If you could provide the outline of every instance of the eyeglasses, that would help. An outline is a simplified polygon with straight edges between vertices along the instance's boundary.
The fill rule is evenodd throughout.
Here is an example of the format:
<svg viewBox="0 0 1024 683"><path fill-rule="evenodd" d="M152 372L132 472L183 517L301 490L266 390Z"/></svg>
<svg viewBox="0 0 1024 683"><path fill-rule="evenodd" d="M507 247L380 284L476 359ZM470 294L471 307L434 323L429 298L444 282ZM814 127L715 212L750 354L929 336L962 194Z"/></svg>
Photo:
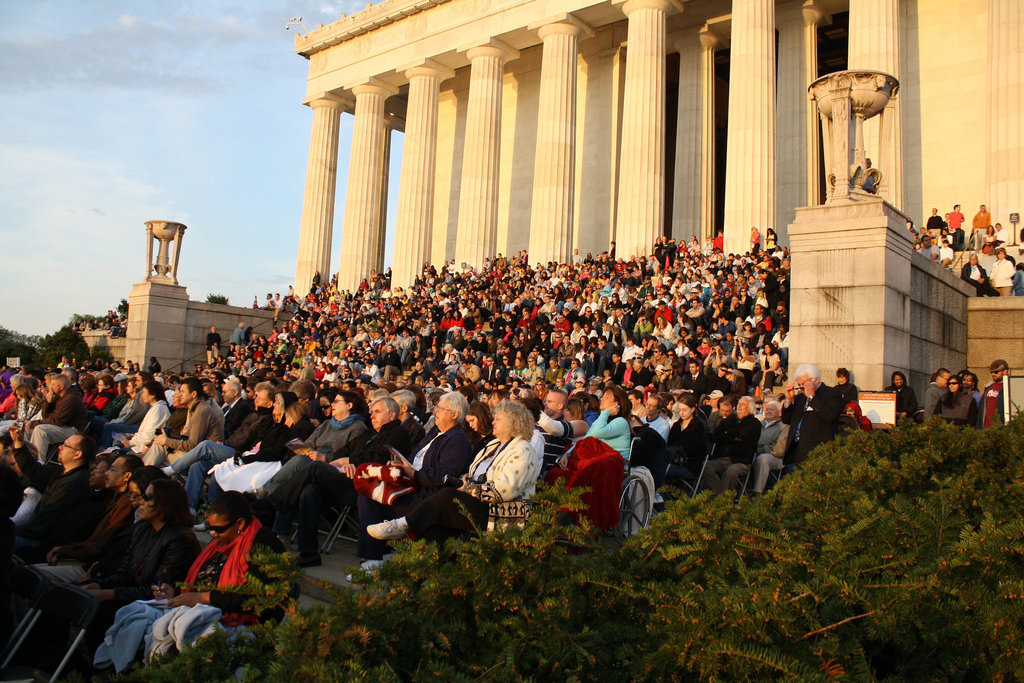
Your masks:
<svg viewBox="0 0 1024 683"><path fill-rule="evenodd" d="M64 443L61 443L61 447L67 448L75 451L81 453L81 449L79 449L75 447L70 445L66 442L62 442Z"/></svg>
<svg viewBox="0 0 1024 683"><path fill-rule="evenodd" d="M438 404L439 405L435 405L434 410L442 410L454 413L455 411L445 406Z"/></svg>
<svg viewBox="0 0 1024 683"><path fill-rule="evenodd" d="M145 502L150 502L154 501L155 497L154 493L146 492L141 495L141 499Z"/></svg>
<svg viewBox="0 0 1024 683"><path fill-rule="evenodd" d="M948 386L959 386L960 384L960 382L955 380L952 380L948 382Z"/></svg>
<svg viewBox="0 0 1024 683"><path fill-rule="evenodd" d="M217 534L223 534L236 524L238 520L237 519L227 524L221 525L214 525L207 522L207 526L209 531Z"/></svg>

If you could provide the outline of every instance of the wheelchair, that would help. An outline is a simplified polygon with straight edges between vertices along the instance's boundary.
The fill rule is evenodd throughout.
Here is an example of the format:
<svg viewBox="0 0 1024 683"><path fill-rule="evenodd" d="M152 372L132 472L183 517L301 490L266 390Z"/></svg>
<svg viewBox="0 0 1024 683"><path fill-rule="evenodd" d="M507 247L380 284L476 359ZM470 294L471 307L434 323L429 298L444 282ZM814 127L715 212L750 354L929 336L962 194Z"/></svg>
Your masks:
<svg viewBox="0 0 1024 683"><path fill-rule="evenodd" d="M616 540L623 542L629 537L648 527L652 517L654 500L653 480L645 468L630 468L627 461L627 468L623 479L619 502L620 519L617 526L613 528L613 534ZM630 456L638 439L634 438L630 445Z"/></svg>

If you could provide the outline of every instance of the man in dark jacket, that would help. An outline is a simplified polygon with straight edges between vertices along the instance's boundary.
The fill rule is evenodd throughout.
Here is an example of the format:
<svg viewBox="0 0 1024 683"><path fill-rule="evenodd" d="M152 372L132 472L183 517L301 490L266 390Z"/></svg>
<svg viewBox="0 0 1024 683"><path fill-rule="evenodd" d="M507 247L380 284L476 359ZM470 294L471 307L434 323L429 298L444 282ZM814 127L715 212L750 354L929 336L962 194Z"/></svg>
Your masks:
<svg viewBox="0 0 1024 683"><path fill-rule="evenodd" d="M740 397L733 409L733 398L725 395L719 403L719 411L724 417L711 435L712 442L716 444L715 458L707 463L704 475L704 481L716 494L735 489L740 478L746 475L754 458L761 432L761 424L754 415L755 409L754 398L747 396Z"/></svg>
<svg viewBox="0 0 1024 683"><path fill-rule="evenodd" d="M782 417L783 422L790 426L783 460L785 464L801 464L815 447L836 437L838 419L844 407L839 392L821 382L820 373L814 365L804 364L799 366L794 374L795 384L803 390L798 395L793 385L787 385L785 389L785 399Z"/></svg>
<svg viewBox="0 0 1024 683"><path fill-rule="evenodd" d="M89 497L89 466L95 454L95 441L90 437L78 434L67 437L59 448L58 463L41 464L26 446L18 429L13 427L10 431L14 457L22 474L34 488L43 492L35 511L28 521L18 528L14 546L15 553L21 554L35 548L46 548L70 540L75 540L73 534L79 530L82 524L70 524L68 520L75 520L75 512ZM94 518L89 525L96 524Z"/></svg>
<svg viewBox="0 0 1024 683"><path fill-rule="evenodd" d="M80 391L72 390L71 379L66 375L53 375L48 378L44 392L46 402L42 407L40 419L26 425L32 430L29 436L30 443L35 447L40 460L45 460L50 445L85 430L90 421Z"/></svg>
<svg viewBox="0 0 1024 683"><path fill-rule="evenodd" d="M352 480L356 473L357 465L367 463L387 464L393 457L392 448L407 457L411 452L411 443L408 433L400 424L398 403L389 397L380 397L370 404L370 417L374 432L367 432L368 439L357 438L344 447L337 458L329 463L316 462L285 482L266 498L276 508L275 531L290 531L292 514L297 510L299 514L298 523L297 546L300 554L298 560L299 566L320 566L321 560L317 547L317 531L321 514L327 507L338 506L355 507L357 496Z"/></svg>

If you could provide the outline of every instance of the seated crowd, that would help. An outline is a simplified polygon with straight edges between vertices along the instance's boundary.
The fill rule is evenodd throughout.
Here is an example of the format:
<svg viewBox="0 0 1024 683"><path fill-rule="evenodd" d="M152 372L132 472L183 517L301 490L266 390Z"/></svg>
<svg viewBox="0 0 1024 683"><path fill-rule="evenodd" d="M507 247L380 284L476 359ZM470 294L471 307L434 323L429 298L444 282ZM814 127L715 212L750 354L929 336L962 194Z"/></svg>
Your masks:
<svg viewBox="0 0 1024 683"><path fill-rule="evenodd" d="M479 272L427 267L411 290L389 289L387 273L372 275L357 292L342 292L316 277L310 293L281 307L291 317L269 336L242 336L191 374L152 373L138 368L79 372L70 362L57 373L3 372L0 408L9 419L0 438L4 498L11 513L6 539L12 551L55 581L75 583L94 593L102 605L87 638L97 666L123 670L141 651L174 647L130 625L144 621L151 634L166 633L169 620L180 618L235 628L281 616L279 611L246 612L244 583L261 570L249 561L254 545L281 553L295 531L299 566L320 565L318 534L323 516L349 510L358 522L358 554L367 572L387 561L391 541L405 536L438 541L487 529L491 503L528 500L540 478L609 491L615 496L613 519L596 496L587 516L600 531L618 523L617 495L625 471L641 472L655 490L667 482L719 492L762 494L773 474L800 464L814 447L847 430L872 429L857 403L858 391L843 368L830 387L811 364L788 370L788 253L773 245L739 257L662 238L649 257L616 260L613 252L531 269L524 255L496 259ZM924 397L923 409L957 424L988 426L996 419L1006 362L996 361L991 384L980 392L976 376L940 369ZM898 413L912 417L920 411L904 374L893 373ZM214 539L202 550L194 531L208 531ZM157 607L136 601L167 600Z"/></svg>

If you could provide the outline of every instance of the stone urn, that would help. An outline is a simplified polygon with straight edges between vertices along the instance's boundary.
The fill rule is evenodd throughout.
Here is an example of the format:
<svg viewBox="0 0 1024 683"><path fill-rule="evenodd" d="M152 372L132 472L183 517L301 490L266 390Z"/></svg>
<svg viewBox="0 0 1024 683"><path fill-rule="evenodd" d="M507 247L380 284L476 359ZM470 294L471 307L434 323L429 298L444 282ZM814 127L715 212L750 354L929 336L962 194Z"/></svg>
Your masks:
<svg viewBox="0 0 1024 683"><path fill-rule="evenodd" d="M147 280L169 282L177 286L177 271L183 233L187 229L185 225L177 222L157 220L145 222L147 230ZM158 241L158 252L155 262L153 258L153 239ZM171 249L172 242L174 243L173 256Z"/></svg>
<svg viewBox="0 0 1024 683"><path fill-rule="evenodd" d="M881 178L879 170L868 167L864 143L863 125L865 120L881 115L882 130L891 125L884 113L889 100L899 91L899 81L892 75L876 71L840 71L826 75L812 82L808 89L810 99L815 102L822 122L826 173L830 186L827 203L835 199L847 199L859 192L862 185L869 180L877 187ZM887 140L887 136L883 134L880 139Z"/></svg>

